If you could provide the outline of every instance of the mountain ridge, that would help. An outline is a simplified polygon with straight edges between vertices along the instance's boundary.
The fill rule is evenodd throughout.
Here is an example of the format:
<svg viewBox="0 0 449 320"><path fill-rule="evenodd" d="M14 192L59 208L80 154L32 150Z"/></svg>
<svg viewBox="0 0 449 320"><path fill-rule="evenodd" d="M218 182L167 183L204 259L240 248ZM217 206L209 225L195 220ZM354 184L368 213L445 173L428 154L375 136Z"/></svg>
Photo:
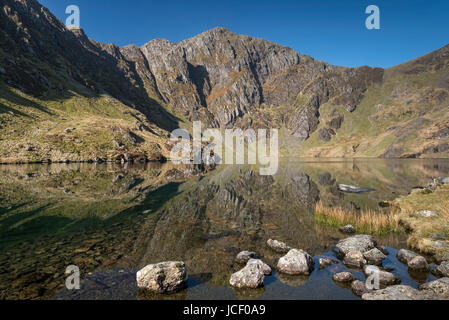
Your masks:
<svg viewBox="0 0 449 320"><path fill-rule="evenodd" d="M153 158L145 149L151 144L150 153L170 154L166 139L170 131L178 127L188 127L192 121L200 120L208 127L233 128L280 128L284 155L323 157L343 156L356 157L401 157L448 156L445 142L441 142L440 131L444 132L448 116L445 111L449 86L449 45L416 59L388 69L363 66L352 68L331 65L270 41L234 33L224 27L216 27L179 42L171 42L165 39L154 39L139 47L132 44L122 47L111 44L103 44L87 37L82 29L67 28L44 7L35 0L1 0L1 22L0 81L3 98L0 107L4 110L16 110L15 118L21 113L29 114L31 109L16 102L21 99L31 100L43 110L47 109L68 121L61 121L54 117L45 117L53 126L74 125L81 120L93 117L114 123L109 113L123 112L125 116L115 115L117 119L130 117L127 124L119 129L104 128L101 133L105 150L96 150L96 146L88 146L89 152L82 151L84 145L67 147L65 141L56 147L46 133L41 131L38 138L47 142L46 148L39 141L34 159L45 158L56 160L63 154L69 161L82 161L94 158L125 158L126 153L144 153L144 158ZM7 157L7 152L13 152L26 161L30 159L29 154L13 145L23 144L23 136L6 139L5 151L0 157L0 161L9 162L15 158ZM22 118L1 120L2 130L10 130L15 124L27 131L44 116L38 113L32 115L33 121ZM117 137L114 130L141 136L129 145L120 139L106 139L107 135ZM90 116L66 112L69 103ZM379 136L395 124L396 128L379 140ZM421 96L410 102L406 95L411 93ZM91 135L79 137L89 139L93 145L99 144ZM58 156L47 149L66 147L58 152ZM437 134L426 134L426 125ZM417 135L413 141L407 141L409 135ZM67 139L67 135L58 135L61 140ZM371 146L371 150L363 146L365 142ZM413 121L419 124L414 130ZM364 129L359 123L367 124Z"/></svg>

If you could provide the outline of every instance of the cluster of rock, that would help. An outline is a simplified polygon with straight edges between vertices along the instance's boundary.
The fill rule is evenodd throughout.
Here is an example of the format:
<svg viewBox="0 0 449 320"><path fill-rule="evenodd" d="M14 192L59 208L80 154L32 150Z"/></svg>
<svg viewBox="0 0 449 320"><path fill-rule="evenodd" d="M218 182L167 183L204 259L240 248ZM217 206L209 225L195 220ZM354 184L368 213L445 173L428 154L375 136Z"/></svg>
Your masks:
<svg viewBox="0 0 449 320"><path fill-rule="evenodd" d="M388 252L385 248L378 246L376 241L372 236L366 235L357 235L352 237L341 240L336 246L343 261L346 266L351 267L362 268L368 282L372 281L369 286L364 282L355 279L354 275L349 272L344 272L338 273L333 276L334 281L351 283L351 287L354 294L360 296L365 300L432 300L449 299L449 280L448 276L449 266L449 262L443 261L434 273L445 277L422 285L418 289L405 285L400 285L401 279L396 275L391 272L382 269L382 263L388 254ZM398 260L407 265L410 271L427 272L431 269L425 258L409 250L403 249L397 253ZM377 280L379 287L374 286Z"/></svg>
<svg viewBox="0 0 449 320"><path fill-rule="evenodd" d="M349 271L335 273L332 278L335 282L350 284L353 293L365 300L449 300L449 261L443 261L434 273L443 278L421 285L418 289L405 285L401 285L401 279L395 274L382 268L383 261L389 253L384 247L378 245L376 240L371 235L356 235L339 241L336 246L338 256L346 267L362 269L366 278L366 282L357 279L355 275ZM185 262L164 262L147 266L137 273L137 284L139 288L143 288L155 293L170 293L185 288L187 284L187 275ZM273 269L267 264L257 257L256 252L248 251L242 251L235 258L236 263L245 265L242 269L234 273L230 278L229 282L232 287L244 289L254 289L264 286L265 276L271 275ZM279 273L291 275L309 275L313 272L315 265L314 258L306 252L300 249L294 249L282 242L271 239L267 241L267 246L274 251L285 255L279 258L276 268ZM408 266L409 270L427 272L431 269L425 258L409 250L403 249L397 252L397 259ZM341 262L336 258L323 256L319 260L320 270Z"/></svg>
<svg viewBox="0 0 449 320"><path fill-rule="evenodd" d="M246 263L245 267L231 276L230 281L230 285L237 288L257 288L262 286L266 275L270 275L272 271L271 267L266 264L261 260L254 258L257 256L255 252L247 251L241 251L236 258L236 262L242 264ZM284 243L270 238L267 242L267 246L277 253L287 253L282 257L280 258L277 265L277 270L281 273L292 275L308 275L314 270L314 258L304 251L297 249L293 249Z"/></svg>

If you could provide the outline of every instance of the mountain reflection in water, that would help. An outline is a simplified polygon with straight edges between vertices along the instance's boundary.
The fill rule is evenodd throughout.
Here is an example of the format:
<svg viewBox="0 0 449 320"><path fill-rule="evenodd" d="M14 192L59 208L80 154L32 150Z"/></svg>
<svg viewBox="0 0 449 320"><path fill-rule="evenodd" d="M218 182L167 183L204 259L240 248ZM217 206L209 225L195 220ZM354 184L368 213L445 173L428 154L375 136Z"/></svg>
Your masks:
<svg viewBox="0 0 449 320"><path fill-rule="evenodd" d="M234 290L228 286L229 276L241 267L233 261L240 250L256 251L266 263L275 266L280 256L266 247L266 240L270 238L281 240L294 247L303 249L313 255L331 254L335 244L343 235L333 228L317 224L314 215L315 203L320 200L328 206L356 205L363 208L377 208L379 201L393 199L402 194L407 194L412 187L425 184L433 177L449 175L449 160L338 160L303 162L287 160L281 162L278 173L273 176L261 176L255 166L222 166L202 176L192 167L169 164L154 164L130 166L75 164L68 165L0 166L0 298L5 299L235 299L357 299L351 291L334 283L329 275L344 268L341 264L325 270L315 270L310 277L289 277L275 273L266 279L264 288L250 291ZM189 289L170 296L153 296L138 290L135 283L135 272L145 265L168 260L183 260L187 264L189 276ZM78 265L83 280L81 290L69 291L65 289L65 268L70 265ZM386 261L400 273L404 283L416 286L425 279L414 278L391 254ZM406 234L391 234L376 238L389 249L406 247ZM373 188L374 192L362 194L349 194L338 191L338 183ZM356 276L363 279L362 275L356 272Z"/></svg>

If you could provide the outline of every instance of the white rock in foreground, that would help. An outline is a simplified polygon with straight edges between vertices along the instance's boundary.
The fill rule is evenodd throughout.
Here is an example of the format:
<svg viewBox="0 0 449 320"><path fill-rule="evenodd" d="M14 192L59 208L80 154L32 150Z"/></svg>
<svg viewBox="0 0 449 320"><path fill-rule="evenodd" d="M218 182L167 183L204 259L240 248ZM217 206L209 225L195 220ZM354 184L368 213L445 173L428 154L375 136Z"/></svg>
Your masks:
<svg viewBox="0 0 449 320"><path fill-rule="evenodd" d="M260 265L256 263L252 263L247 265L241 270L233 274L230 279L230 285L237 288L253 288L251 289L262 287L265 277L264 273Z"/></svg>
<svg viewBox="0 0 449 320"><path fill-rule="evenodd" d="M296 249L292 249L284 256L279 259L277 267L279 271L286 274L295 275L309 275L313 271L314 267L314 261L312 257L307 253L305 251Z"/></svg>
<svg viewBox="0 0 449 320"><path fill-rule="evenodd" d="M165 262L149 265L137 272L136 280L139 288L148 290L155 293L168 293L180 290L187 286L187 275L185 263L180 261L175 261L171 262Z"/></svg>

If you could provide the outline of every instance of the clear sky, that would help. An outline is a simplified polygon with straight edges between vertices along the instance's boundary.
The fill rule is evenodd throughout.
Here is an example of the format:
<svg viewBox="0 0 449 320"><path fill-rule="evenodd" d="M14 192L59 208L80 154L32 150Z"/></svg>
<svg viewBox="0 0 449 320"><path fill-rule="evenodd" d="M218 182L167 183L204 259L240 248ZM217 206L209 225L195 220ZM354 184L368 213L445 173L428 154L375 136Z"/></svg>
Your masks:
<svg viewBox="0 0 449 320"><path fill-rule="evenodd" d="M279 0L275 1L253 0L200 1L196 0L129 0L125 1L105 0L38 0L62 21L66 21L65 7L74 4L80 8L81 16L81 26L88 36L100 42L116 44L122 46L133 43L139 46L155 38L165 38L171 41L180 41L217 26L225 27L236 33L266 39L292 48L300 52L336 65L347 66L356 66L365 65L387 67L402 63L437 49L449 43L449 0ZM368 16L365 12L366 7L373 4L380 8L380 30L368 30L365 26L365 21Z"/></svg>

